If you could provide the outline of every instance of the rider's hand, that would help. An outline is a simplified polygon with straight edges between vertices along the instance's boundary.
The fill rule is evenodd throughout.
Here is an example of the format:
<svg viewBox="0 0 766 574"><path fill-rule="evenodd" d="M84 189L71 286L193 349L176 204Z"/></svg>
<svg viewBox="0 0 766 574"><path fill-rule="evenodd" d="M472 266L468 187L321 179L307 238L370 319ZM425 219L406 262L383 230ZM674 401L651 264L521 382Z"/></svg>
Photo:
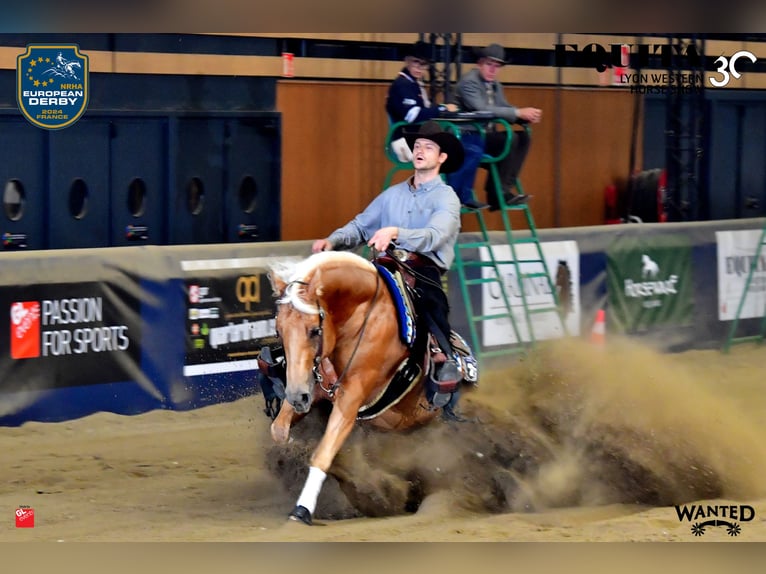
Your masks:
<svg viewBox="0 0 766 574"><path fill-rule="evenodd" d="M398 231L398 227L391 226L382 228L375 232L368 242L368 246L374 247L377 251L382 252L386 250L391 242L397 239Z"/></svg>
<svg viewBox="0 0 766 574"><path fill-rule="evenodd" d="M312 248L312 253L317 253L323 251L328 251L333 249L332 244L326 239L318 239L313 243Z"/></svg>

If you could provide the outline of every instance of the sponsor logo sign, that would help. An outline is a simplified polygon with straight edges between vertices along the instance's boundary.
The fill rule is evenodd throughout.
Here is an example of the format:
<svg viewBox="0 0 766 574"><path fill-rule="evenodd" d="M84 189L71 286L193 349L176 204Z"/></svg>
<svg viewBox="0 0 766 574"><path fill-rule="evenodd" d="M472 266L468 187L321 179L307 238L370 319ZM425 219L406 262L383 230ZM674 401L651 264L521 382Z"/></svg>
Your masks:
<svg viewBox="0 0 766 574"><path fill-rule="evenodd" d="M617 245L607 251L608 298L612 317L616 328L624 332L635 332L647 330L656 325L685 325L691 323L693 311L691 249L688 245L678 245L677 241L663 245L662 240L650 242L624 237Z"/></svg>
<svg viewBox="0 0 766 574"><path fill-rule="evenodd" d="M756 251L761 235L761 230L742 230L738 231L716 231L718 286L718 316L721 321L733 320L736 316L751 267L755 265L753 273L740 315L740 319L763 317L766 312L766 245L761 251L759 258L755 259Z"/></svg>
<svg viewBox="0 0 766 574"><path fill-rule="evenodd" d="M129 370L140 362L140 332L139 300L120 287L98 282L88 283L75 284L47 284L0 288L0 306L6 309L8 321L5 328L0 329L0 352L12 360L0 383L0 390L10 390L52 388L133 380L135 373Z"/></svg>
<svg viewBox="0 0 766 574"><path fill-rule="evenodd" d="M550 277L550 282L544 277L535 276L521 278L528 309L532 312L530 316L531 326L536 340L559 338L565 336L560 318L555 310L548 312L533 312L537 309L553 308L554 304L551 285L556 289L565 326L569 335L579 335L580 316L579 277L579 251L575 241L543 242L541 246ZM485 347L518 343L517 329L522 341L530 341L530 324L527 322L516 265L510 263L498 265L509 301L513 323L510 318L499 318L482 321L482 340ZM482 291L482 316L507 313L498 282L484 284ZM536 248L533 244L517 244L515 250L520 261L518 269L521 274L538 274L544 271L543 263L530 261L540 258ZM492 245L495 261L511 261L512 257L509 245ZM482 277L487 278L495 277L492 268L482 268ZM481 249L481 261L491 260L485 247Z"/></svg>
<svg viewBox="0 0 766 574"><path fill-rule="evenodd" d="M187 315L185 324L186 352L184 371L185 376L195 376L257 369L257 358L261 347L276 340L275 314L276 308L267 274L268 261L264 258L190 261L181 262L187 273L185 278Z"/></svg>
<svg viewBox="0 0 766 574"><path fill-rule="evenodd" d="M71 126L85 113L89 98L89 64L88 57L80 52L77 44L29 44L25 52L17 57L17 101L19 109L24 117L35 126L46 129L59 129Z"/></svg>

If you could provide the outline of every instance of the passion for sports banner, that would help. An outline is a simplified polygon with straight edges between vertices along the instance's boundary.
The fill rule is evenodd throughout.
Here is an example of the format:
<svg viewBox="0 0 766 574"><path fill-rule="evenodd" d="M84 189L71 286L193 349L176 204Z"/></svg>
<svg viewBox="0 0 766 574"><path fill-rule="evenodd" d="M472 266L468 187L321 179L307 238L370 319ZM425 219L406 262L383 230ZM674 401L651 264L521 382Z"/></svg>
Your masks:
<svg viewBox="0 0 766 574"><path fill-rule="evenodd" d="M618 332L633 333L650 330L653 326L668 325L686 326L692 323L694 309L691 247L687 239L681 236L639 237L622 236L616 239L607 251L607 278L610 327Z"/></svg>
<svg viewBox="0 0 766 574"><path fill-rule="evenodd" d="M140 303L130 289L107 282L86 282L82 283L57 283L0 287L0 308L5 309L8 320L4 328L0 326L0 351L4 358L0 363L0 391L39 390L133 380L139 368L141 352L141 332Z"/></svg>

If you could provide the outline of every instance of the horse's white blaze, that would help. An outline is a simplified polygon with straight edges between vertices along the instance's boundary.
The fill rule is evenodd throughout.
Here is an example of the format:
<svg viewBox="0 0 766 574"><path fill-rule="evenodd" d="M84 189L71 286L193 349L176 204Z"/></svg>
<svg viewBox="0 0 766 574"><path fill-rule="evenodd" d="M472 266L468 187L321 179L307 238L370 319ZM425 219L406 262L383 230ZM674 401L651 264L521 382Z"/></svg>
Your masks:
<svg viewBox="0 0 766 574"><path fill-rule="evenodd" d="M310 466L309 473L300 496L296 504L304 507L313 515L321 488L326 477L326 473L317 467Z"/></svg>

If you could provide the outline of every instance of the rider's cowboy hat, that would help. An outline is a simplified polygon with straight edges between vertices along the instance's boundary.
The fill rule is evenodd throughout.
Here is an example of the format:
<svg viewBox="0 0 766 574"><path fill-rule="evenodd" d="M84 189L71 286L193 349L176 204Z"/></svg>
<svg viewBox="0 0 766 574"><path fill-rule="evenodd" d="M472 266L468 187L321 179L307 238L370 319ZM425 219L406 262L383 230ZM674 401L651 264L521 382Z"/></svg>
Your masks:
<svg viewBox="0 0 766 574"><path fill-rule="evenodd" d="M404 52L404 56L413 58L431 63L432 58L432 50L430 45L422 41L418 41L408 47Z"/></svg>
<svg viewBox="0 0 766 574"><path fill-rule="evenodd" d="M446 153L448 157L442 165L440 171L442 173L452 173L462 166L464 158L464 151L461 143L456 136L449 132L442 129L438 122L432 121L427 121L420 126L418 130L404 131L404 137L412 150L416 139L426 139L432 141L438 145L441 153Z"/></svg>
<svg viewBox="0 0 766 574"><path fill-rule="evenodd" d="M508 63L505 58L505 52L504 48L500 45L495 43L483 48L479 50L478 54L479 60L484 58L495 61L503 65Z"/></svg>

